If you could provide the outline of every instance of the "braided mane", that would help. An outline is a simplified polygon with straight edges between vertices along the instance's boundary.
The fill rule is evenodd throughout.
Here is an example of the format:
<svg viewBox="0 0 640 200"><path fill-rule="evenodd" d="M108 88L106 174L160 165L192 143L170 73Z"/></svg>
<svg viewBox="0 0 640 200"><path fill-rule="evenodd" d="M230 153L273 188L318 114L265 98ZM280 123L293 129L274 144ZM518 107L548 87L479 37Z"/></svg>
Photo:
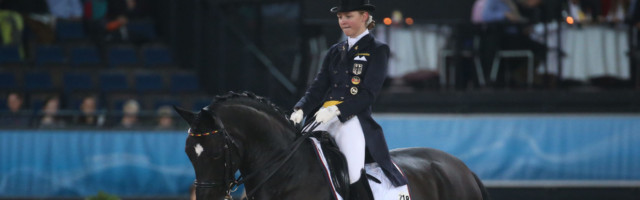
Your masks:
<svg viewBox="0 0 640 200"><path fill-rule="evenodd" d="M248 91L238 92L231 91L224 95L217 95L208 107L215 108L221 105L226 104L238 103L250 106L269 114L274 117L274 119L280 120L282 122L288 124L292 127L291 122L287 118L286 114L275 104L271 102L268 98L256 95L253 93Z"/></svg>

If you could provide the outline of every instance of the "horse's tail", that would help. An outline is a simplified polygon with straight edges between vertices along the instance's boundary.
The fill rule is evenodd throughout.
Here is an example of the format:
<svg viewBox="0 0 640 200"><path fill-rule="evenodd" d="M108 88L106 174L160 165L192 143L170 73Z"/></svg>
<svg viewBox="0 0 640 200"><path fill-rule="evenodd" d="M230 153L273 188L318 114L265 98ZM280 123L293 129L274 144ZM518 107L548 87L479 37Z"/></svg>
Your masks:
<svg viewBox="0 0 640 200"><path fill-rule="evenodd" d="M485 200L489 200L490 198L488 193L483 183L478 177L475 173L472 172L472 173L477 184L481 191L482 199Z"/></svg>

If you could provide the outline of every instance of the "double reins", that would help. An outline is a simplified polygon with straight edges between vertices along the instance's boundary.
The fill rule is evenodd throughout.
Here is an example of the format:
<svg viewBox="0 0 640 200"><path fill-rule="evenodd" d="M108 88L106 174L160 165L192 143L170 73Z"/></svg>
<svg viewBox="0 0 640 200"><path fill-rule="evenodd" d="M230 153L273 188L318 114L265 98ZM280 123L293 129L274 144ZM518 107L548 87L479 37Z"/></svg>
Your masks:
<svg viewBox="0 0 640 200"><path fill-rule="evenodd" d="M310 133L314 131L321 123L315 121L303 128L299 137L291 144L292 148L285 158L275 165L275 168L269 172L265 178L259 183L250 191L246 195L247 199L251 196L271 178L297 151L303 142L307 138L312 135ZM259 171L256 171L242 178L242 174L235 182L236 186L242 185L248 180L255 177Z"/></svg>
<svg viewBox="0 0 640 200"><path fill-rule="evenodd" d="M239 147L235 141L223 127L220 132L224 135L225 139L224 152L225 150L225 179L223 185L228 187L226 190L226 195L225 199L231 200L232 198L230 194L238 189L236 188L257 176L262 170L255 171L245 176L241 174L237 179L231 178L235 173L232 171L233 165L230 160L230 150L231 152L230 143L238 149ZM302 128L300 136L291 144L291 150L284 159L274 165L273 170L270 171L265 178L246 194L247 199L251 196L269 180L286 162L290 160L297 151L301 145L321 123L315 121ZM196 180L194 183L197 188L212 188L222 184L221 183L211 182L200 182ZM195 136L201 136L200 134Z"/></svg>

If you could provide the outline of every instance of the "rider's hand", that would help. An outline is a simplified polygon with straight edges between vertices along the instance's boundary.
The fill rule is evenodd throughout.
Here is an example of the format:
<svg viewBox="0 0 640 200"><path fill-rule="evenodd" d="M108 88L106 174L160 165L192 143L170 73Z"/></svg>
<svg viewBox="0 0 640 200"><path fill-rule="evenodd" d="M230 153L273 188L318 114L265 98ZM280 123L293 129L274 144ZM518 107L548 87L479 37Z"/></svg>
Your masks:
<svg viewBox="0 0 640 200"><path fill-rule="evenodd" d="M302 121L303 117L303 113L302 109L298 109L296 110L291 114L290 118L291 122L292 120L295 126L296 125L300 123Z"/></svg>
<svg viewBox="0 0 640 200"><path fill-rule="evenodd" d="M340 115L340 112L336 105L332 106L330 106L325 108L321 108L320 110L315 113L315 121L321 123L326 123L330 120L339 115Z"/></svg>

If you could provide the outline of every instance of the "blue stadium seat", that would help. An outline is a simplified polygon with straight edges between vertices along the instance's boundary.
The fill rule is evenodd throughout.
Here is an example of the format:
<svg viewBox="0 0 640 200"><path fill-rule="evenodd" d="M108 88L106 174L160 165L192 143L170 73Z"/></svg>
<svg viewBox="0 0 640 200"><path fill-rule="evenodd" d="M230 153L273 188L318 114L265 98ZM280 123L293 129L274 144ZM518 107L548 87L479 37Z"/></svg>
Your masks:
<svg viewBox="0 0 640 200"><path fill-rule="evenodd" d="M153 103L154 107L152 108L155 110L162 106L168 105L169 106L174 106L172 105L180 106L180 102L178 100L174 99L165 98L161 98L159 99L155 99Z"/></svg>
<svg viewBox="0 0 640 200"><path fill-rule="evenodd" d="M20 51L19 47L10 45L11 46L1 46L0 44L0 64L9 63L18 63L22 62L22 59L20 55Z"/></svg>
<svg viewBox="0 0 640 200"><path fill-rule="evenodd" d="M145 66L150 67L167 65L171 65L174 64L173 58L171 53L168 48L164 47L145 47L142 51L145 63Z"/></svg>
<svg viewBox="0 0 640 200"><path fill-rule="evenodd" d="M136 35L145 39L149 40L153 40L157 37L154 25L151 21L141 20L143 21L130 21L127 25L127 31L128 29L130 35Z"/></svg>
<svg viewBox="0 0 640 200"><path fill-rule="evenodd" d="M86 39L82 22L76 21L58 20L56 23L56 29L55 29L58 40L66 41L81 40Z"/></svg>
<svg viewBox="0 0 640 200"><path fill-rule="evenodd" d="M82 91L88 91L93 89L93 84L91 76L91 74L87 73L74 72L70 72L63 75L63 87L65 92Z"/></svg>
<svg viewBox="0 0 640 200"><path fill-rule="evenodd" d="M125 91L129 89L130 88L127 79L126 75L123 73L104 73L100 75L100 88L102 92L108 92Z"/></svg>
<svg viewBox="0 0 640 200"><path fill-rule="evenodd" d="M31 98L28 105L31 111L37 112L41 111L44 106L46 99L42 98Z"/></svg>
<svg viewBox="0 0 640 200"><path fill-rule="evenodd" d="M84 46L74 46L76 47L72 47L70 51L71 55L71 65L75 67L82 66L92 66L99 65L102 63L99 52L96 47Z"/></svg>
<svg viewBox="0 0 640 200"><path fill-rule="evenodd" d="M10 72L0 72L0 90L12 90L17 89L18 85L17 84L16 78L14 73Z"/></svg>
<svg viewBox="0 0 640 200"><path fill-rule="evenodd" d="M1 98L0 101L0 111L4 111L8 110L8 108L6 98Z"/></svg>
<svg viewBox="0 0 640 200"><path fill-rule="evenodd" d="M159 74L149 73L144 73L142 74L136 74L135 77L135 81L136 85L135 87L137 92L158 92L163 90L164 88L163 78Z"/></svg>
<svg viewBox="0 0 640 200"><path fill-rule="evenodd" d="M24 85L26 90L29 91L48 91L54 89L54 87L51 75L49 72L41 71L37 71L35 72L29 72L25 73L24 80Z"/></svg>
<svg viewBox="0 0 640 200"><path fill-rule="evenodd" d="M83 96L75 95L70 95L65 98L67 99L66 104L68 109L75 110L79 109L81 104L82 104L83 99Z"/></svg>
<svg viewBox="0 0 640 200"><path fill-rule="evenodd" d="M171 82L170 91L174 93L191 92L197 92L199 89L198 81L198 77L194 74L188 73L180 73L178 74L172 74L171 77Z"/></svg>
<svg viewBox="0 0 640 200"><path fill-rule="evenodd" d="M113 47L109 48L108 53L108 57L109 65L112 67L124 65L136 65L141 64L136 51L133 47L127 46L115 46L117 47Z"/></svg>
<svg viewBox="0 0 640 200"><path fill-rule="evenodd" d="M126 99L113 99L111 103L112 103L112 105L111 109L115 111L122 111L123 109L124 103L128 100Z"/></svg>
<svg viewBox="0 0 640 200"><path fill-rule="evenodd" d="M61 47L56 45L48 45L46 46L38 46L36 49L36 55L35 62L37 66L40 66L46 64L65 64L67 60L64 48Z"/></svg>

